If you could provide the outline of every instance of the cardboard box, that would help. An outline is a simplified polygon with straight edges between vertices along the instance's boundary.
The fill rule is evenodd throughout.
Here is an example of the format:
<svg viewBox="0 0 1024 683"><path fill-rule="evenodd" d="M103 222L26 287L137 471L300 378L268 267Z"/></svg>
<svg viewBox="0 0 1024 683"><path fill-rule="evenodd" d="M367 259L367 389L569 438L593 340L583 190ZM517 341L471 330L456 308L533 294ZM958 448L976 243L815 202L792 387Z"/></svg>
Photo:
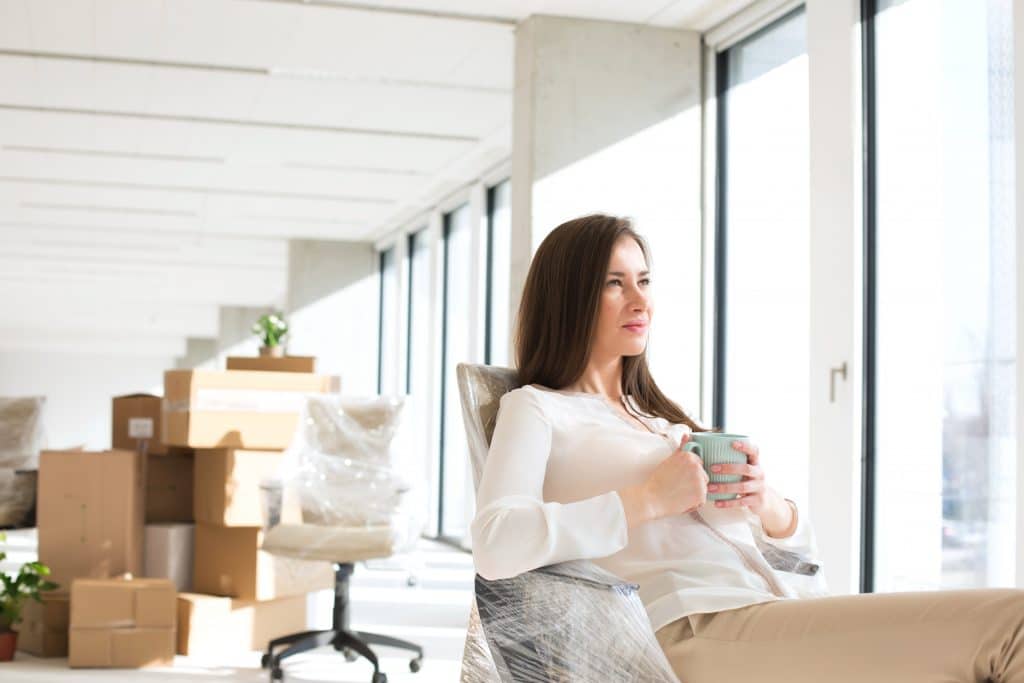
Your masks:
<svg viewBox="0 0 1024 683"><path fill-rule="evenodd" d="M226 361L226 370L242 370L288 372L316 373L316 358L309 356L295 356L273 357L264 356L256 357L237 357L229 356Z"/></svg>
<svg viewBox="0 0 1024 683"><path fill-rule="evenodd" d="M283 451L260 451L233 449L206 449L197 451L195 458L194 519L198 522L223 526L246 526L253 527L263 525L260 482L277 474L284 457Z"/></svg>
<svg viewBox="0 0 1024 683"><path fill-rule="evenodd" d="M177 653L182 655L222 657L226 652L246 652L265 649L271 639L307 630L307 595L302 595L266 601L250 601L191 593L178 595L178 618Z"/></svg>
<svg viewBox="0 0 1024 683"><path fill-rule="evenodd" d="M327 393L338 390L338 378L306 373L245 371L170 370L164 376L165 397L163 408L163 442L170 445L200 448L222 448L286 449L291 441L307 394Z"/></svg>
<svg viewBox="0 0 1024 683"><path fill-rule="evenodd" d="M66 451L43 451L40 456L38 516L38 558L51 569L51 579L67 590L73 578L104 578L129 573L140 575L143 568L144 463L142 455L134 451L115 450L102 452Z"/></svg>
<svg viewBox="0 0 1024 683"><path fill-rule="evenodd" d="M158 396L140 393L115 397L112 402L112 418L111 441L113 449L138 450L154 454L163 454L167 452L167 448L162 439L161 415L162 411L162 399Z"/></svg>
<svg viewBox="0 0 1024 683"><path fill-rule="evenodd" d="M21 621L14 627L18 632L17 649L39 657L66 657L68 653L68 644L70 596L68 591L42 593L42 603L30 600L24 602L21 613Z"/></svg>
<svg viewBox="0 0 1024 683"><path fill-rule="evenodd" d="M173 664L176 634L177 594L172 583L165 579L79 579L72 583L71 594L69 645L69 665L74 668L89 667L138 668L143 666Z"/></svg>
<svg viewBox="0 0 1024 683"><path fill-rule="evenodd" d="M197 523L195 533L195 559L193 586L196 592L248 600L265 600L308 593L312 591L334 588L334 574L332 564L321 561L310 561L278 556L260 550L263 535L260 527L226 527Z"/></svg>
<svg viewBox="0 0 1024 683"><path fill-rule="evenodd" d="M193 522L194 458L191 450L172 447L166 455L146 456L146 477L145 522L152 523Z"/></svg>
<svg viewBox="0 0 1024 683"><path fill-rule="evenodd" d="M192 575L194 563L194 524L178 524L150 524L145 526L144 576L148 578L165 578L171 580L179 592L192 591Z"/></svg>

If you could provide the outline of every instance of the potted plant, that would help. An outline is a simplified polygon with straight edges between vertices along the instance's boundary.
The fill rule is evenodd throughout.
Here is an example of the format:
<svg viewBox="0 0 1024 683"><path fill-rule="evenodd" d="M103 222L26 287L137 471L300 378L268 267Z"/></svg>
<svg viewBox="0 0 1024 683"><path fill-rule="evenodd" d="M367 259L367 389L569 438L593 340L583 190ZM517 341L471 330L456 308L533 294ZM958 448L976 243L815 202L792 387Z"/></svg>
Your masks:
<svg viewBox="0 0 1024 683"><path fill-rule="evenodd" d="M263 314L253 326L252 331L261 340L261 346L259 350L261 356L284 357L284 343L288 330L288 326L281 312Z"/></svg>
<svg viewBox="0 0 1024 683"><path fill-rule="evenodd" d="M41 592L55 590L58 585L46 579L50 572L48 566L37 561L24 563L14 577L0 571L0 626L0 661L12 661L17 641L17 632L11 628L20 621L22 607L25 600L29 598L41 603ZM6 559L6 553L0 550L0 563ZM6 541L6 535L0 532L0 542Z"/></svg>

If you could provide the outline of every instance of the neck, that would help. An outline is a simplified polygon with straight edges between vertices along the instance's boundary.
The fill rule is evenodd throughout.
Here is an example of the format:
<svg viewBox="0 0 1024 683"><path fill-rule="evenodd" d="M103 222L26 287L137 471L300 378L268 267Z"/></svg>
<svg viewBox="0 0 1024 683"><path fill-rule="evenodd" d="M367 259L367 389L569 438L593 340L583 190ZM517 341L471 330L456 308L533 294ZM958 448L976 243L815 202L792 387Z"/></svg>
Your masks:
<svg viewBox="0 0 1024 683"><path fill-rule="evenodd" d="M615 357L601 359L596 357L591 358L579 379L571 385L563 389L602 395L612 401L619 402L622 398L622 356L613 356Z"/></svg>

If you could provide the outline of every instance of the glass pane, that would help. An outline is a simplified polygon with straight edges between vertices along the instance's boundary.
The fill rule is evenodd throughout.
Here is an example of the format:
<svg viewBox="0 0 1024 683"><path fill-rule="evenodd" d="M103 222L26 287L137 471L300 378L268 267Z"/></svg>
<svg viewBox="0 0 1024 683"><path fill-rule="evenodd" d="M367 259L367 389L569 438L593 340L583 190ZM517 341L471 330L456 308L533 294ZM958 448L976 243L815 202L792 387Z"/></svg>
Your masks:
<svg viewBox="0 0 1024 683"><path fill-rule="evenodd" d="M1009 0L882 0L876 20L877 146L877 237L876 422L875 591L892 591L1013 585L1014 576L1015 416L1015 280L1011 6Z"/></svg>
<svg viewBox="0 0 1024 683"><path fill-rule="evenodd" d="M807 501L809 423L808 372L809 336L809 174L808 71L805 15L802 10L786 16L726 53L728 86L725 96L724 220L725 240L725 335L724 424L716 426L747 435L759 446L770 485L784 495L801 502Z"/></svg>
<svg viewBox="0 0 1024 683"><path fill-rule="evenodd" d="M430 248L428 232L425 228L409 236L407 259L409 268L408 295L408 322L406 392L409 396L409 406L405 418L410 426L410 444L423 444L421 480L429 482L432 447L432 441L428 408L430 401L429 389L430 357L428 341L431 335L430 310Z"/></svg>
<svg viewBox="0 0 1024 683"><path fill-rule="evenodd" d="M443 361L444 383L441 496L441 535L461 539L466 533L473 511L473 502L466 436L463 425L456 373L456 365L471 357L468 313L472 306L469 276L472 260L470 210L467 204L445 216L445 304Z"/></svg>
<svg viewBox="0 0 1024 683"><path fill-rule="evenodd" d="M396 328L398 275L395 259L395 249L392 247L380 253L380 327L378 377L378 393L393 392L399 390L397 372L397 332Z"/></svg>
<svg viewBox="0 0 1024 683"><path fill-rule="evenodd" d="M508 367L511 363L509 348L509 309L510 251L511 223L510 208L510 181L507 180L491 189L489 232L490 266L490 295L488 303L490 320L488 358L488 364Z"/></svg>

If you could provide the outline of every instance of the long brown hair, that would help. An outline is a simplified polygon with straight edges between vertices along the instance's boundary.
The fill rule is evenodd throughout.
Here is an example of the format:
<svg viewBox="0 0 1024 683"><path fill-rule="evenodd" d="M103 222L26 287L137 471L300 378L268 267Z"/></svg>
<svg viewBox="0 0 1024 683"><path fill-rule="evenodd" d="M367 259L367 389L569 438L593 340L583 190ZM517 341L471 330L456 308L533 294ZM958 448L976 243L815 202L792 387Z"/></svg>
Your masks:
<svg viewBox="0 0 1024 683"><path fill-rule="evenodd" d="M518 312L514 344L519 381L523 384L537 384L554 389L560 389L573 383L583 374L593 347L600 302L607 270L614 246L621 237L628 236L638 243L650 268L651 260L645 240L633 229L631 221L625 218L599 214L593 214L565 222L556 228L544 239L534 256L527 277ZM646 350L640 355L622 357L622 393L632 397L639 410L648 416L664 418L671 423L684 423L694 431L708 431L686 415L680 407L661 392L648 369Z"/></svg>

